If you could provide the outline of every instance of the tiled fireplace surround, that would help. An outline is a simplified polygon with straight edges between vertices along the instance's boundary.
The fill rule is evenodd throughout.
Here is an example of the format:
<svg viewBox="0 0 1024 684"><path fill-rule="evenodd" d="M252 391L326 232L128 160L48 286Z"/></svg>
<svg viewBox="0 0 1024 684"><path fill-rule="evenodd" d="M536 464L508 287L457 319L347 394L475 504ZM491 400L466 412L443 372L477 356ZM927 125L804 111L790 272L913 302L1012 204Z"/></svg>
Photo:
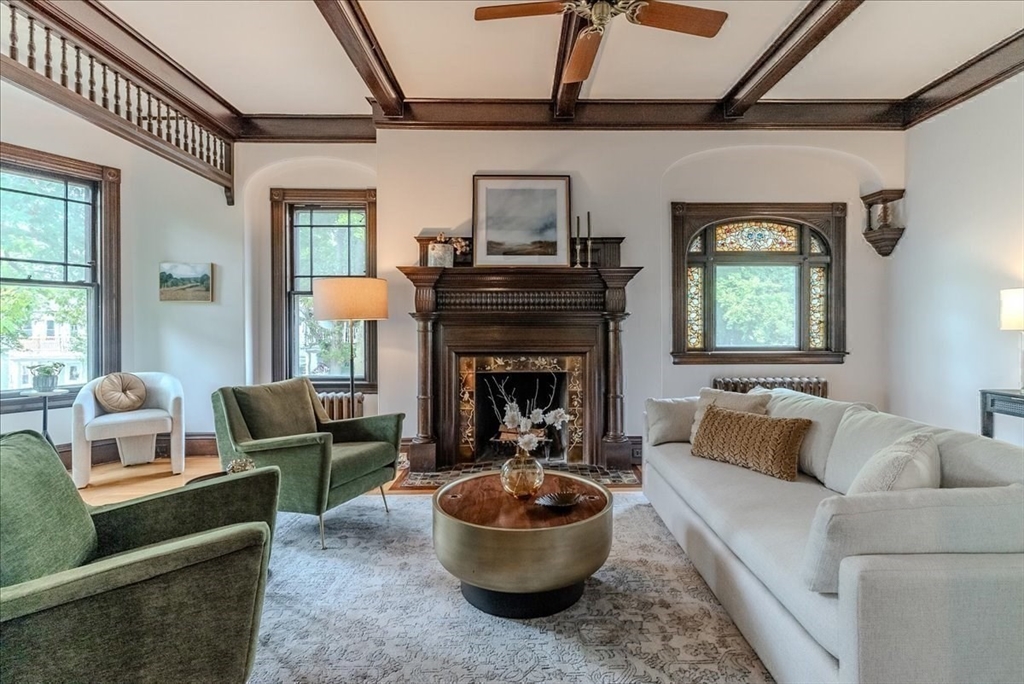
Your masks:
<svg viewBox="0 0 1024 684"><path fill-rule="evenodd" d="M466 401L474 401L478 372L544 370L568 374L564 408L573 416L566 433L569 446L566 460L614 468L629 468L632 446L623 432L623 416L621 328L627 316L625 287L641 268L618 267L618 238L612 264L588 268L556 267L472 267L438 268L422 266L399 268L416 287L415 303L418 338L417 432L410 449L410 464L413 471L432 471L475 459L471 410Z"/></svg>

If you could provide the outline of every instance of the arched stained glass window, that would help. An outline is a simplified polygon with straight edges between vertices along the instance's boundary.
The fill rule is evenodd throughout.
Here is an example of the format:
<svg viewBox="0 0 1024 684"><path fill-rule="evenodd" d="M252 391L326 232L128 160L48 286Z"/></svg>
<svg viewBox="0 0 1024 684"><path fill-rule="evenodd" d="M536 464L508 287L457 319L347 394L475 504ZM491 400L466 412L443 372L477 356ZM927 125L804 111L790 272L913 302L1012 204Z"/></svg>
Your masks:
<svg viewBox="0 0 1024 684"><path fill-rule="evenodd" d="M841 362L844 352L842 265L845 205L715 205L673 204L673 228L675 245L673 256L675 275L673 355L675 363L739 362Z"/></svg>

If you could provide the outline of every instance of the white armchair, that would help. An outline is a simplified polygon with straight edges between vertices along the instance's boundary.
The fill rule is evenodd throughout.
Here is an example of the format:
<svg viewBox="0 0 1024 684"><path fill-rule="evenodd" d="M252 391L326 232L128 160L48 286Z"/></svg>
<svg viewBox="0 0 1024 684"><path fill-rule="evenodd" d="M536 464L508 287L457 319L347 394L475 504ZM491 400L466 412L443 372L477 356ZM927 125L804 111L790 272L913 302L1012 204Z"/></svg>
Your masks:
<svg viewBox="0 0 1024 684"><path fill-rule="evenodd" d="M170 455L172 472L178 474L184 470L183 392L180 380L168 374L159 372L133 372L146 385L146 400L138 410L109 413L95 399L95 388L101 378L90 381L79 392L73 405L72 446L72 477L77 488L88 486L91 470L91 442L100 439L116 439L121 462L124 466L153 461L155 454L155 442L157 434L170 432Z"/></svg>

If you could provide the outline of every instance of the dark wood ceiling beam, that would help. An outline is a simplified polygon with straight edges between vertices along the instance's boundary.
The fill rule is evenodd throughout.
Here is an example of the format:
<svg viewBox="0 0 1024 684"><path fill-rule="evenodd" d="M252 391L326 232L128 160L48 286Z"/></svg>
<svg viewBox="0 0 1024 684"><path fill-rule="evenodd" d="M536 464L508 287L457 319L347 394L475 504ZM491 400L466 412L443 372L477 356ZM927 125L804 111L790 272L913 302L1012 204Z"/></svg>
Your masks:
<svg viewBox="0 0 1024 684"><path fill-rule="evenodd" d="M794 101L761 103L743 118L729 121L723 119L720 102L713 100L639 101L611 100L582 100L577 103L573 120L554 118L550 100L438 100L412 99L405 102L405 115L400 119L388 119L375 104L374 121L377 128L484 130L729 130L756 129L857 130L902 130L904 122L904 103L898 100L859 101Z"/></svg>
<svg viewBox="0 0 1024 684"><path fill-rule="evenodd" d="M258 114L256 115L243 115L239 121L238 132L235 142L265 142L278 143L289 142L312 143L374 143L376 139L376 130L372 116L292 115L276 115Z"/></svg>
<svg viewBox="0 0 1024 684"><path fill-rule="evenodd" d="M197 122L227 138L234 134L234 125L240 112L208 86L163 52L103 5L95 0L84 0L73 2L62 2L51 0L10 0L11 5L18 7L64 33L67 37L88 51L111 64L169 104L174 106Z"/></svg>
<svg viewBox="0 0 1024 684"><path fill-rule="evenodd" d="M907 114L906 127L911 127L953 106L973 97L1004 80L1024 71L1024 31L1019 31L983 52L914 93L904 100Z"/></svg>
<svg viewBox="0 0 1024 684"><path fill-rule="evenodd" d="M371 27L357 0L313 0L383 112L386 117L402 117L404 96Z"/></svg>
<svg viewBox="0 0 1024 684"><path fill-rule="evenodd" d="M722 109L727 119L741 117L797 65L862 4L863 0L837 0L830 5L820 0L812 0L721 100Z"/></svg>
<svg viewBox="0 0 1024 684"><path fill-rule="evenodd" d="M565 70L581 31L589 25L589 21L574 12L568 12L563 15L563 19L559 46L557 54L552 92L553 109L555 118L562 119L572 119L575 113L576 104L582 88L583 82L567 83L563 80Z"/></svg>

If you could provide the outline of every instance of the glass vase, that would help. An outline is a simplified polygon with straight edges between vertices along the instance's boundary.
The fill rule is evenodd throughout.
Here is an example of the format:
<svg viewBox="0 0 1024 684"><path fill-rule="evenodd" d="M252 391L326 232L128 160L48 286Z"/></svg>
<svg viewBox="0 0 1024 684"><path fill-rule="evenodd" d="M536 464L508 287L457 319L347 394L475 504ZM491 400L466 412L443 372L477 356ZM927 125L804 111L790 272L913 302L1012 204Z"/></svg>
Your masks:
<svg viewBox="0 0 1024 684"><path fill-rule="evenodd" d="M518 499L526 501L536 495L544 481L544 470L540 463L527 452L521 448L517 448L517 454L502 465L500 476L503 488L510 494Z"/></svg>

